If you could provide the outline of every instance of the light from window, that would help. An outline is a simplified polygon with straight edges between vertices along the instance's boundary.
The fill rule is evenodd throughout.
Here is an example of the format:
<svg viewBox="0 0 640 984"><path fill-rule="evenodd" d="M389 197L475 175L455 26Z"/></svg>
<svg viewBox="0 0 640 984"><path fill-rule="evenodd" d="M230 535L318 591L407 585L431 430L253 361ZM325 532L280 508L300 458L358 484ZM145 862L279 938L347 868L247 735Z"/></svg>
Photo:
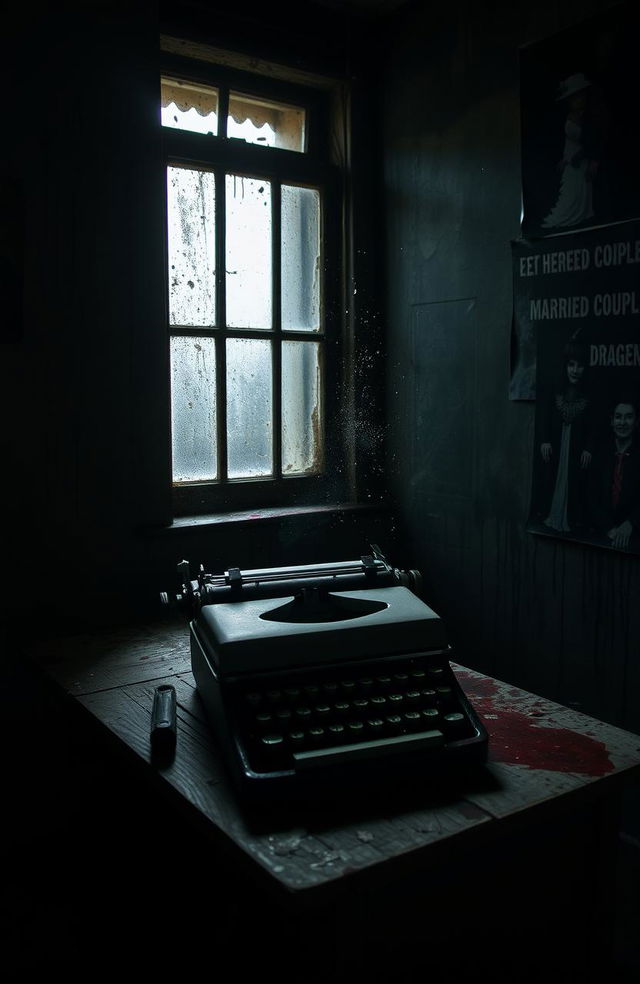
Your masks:
<svg viewBox="0 0 640 984"><path fill-rule="evenodd" d="M323 470L323 393L324 347L321 301L321 197L319 189L215 168L210 164L170 164L167 168L167 228L168 304L170 332L173 481L178 484L257 480L318 474ZM235 96L230 102L230 116L251 144L265 137L269 146L280 146L287 126L292 150L292 131L297 127L296 141L304 141L304 112ZM178 93L163 84L163 112L173 113L173 127L192 129L179 113L200 115L217 103L217 92L180 83ZM280 281L279 304L274 306L273 288ZM218 221L224 230L224 242L217 243Z"/></svg>
<svg viewBox="0 0 640 984"><path fill-rule="evenodd" d="M217 135L218 130L218 90L173 79L163 79L161 81L161 124L166 127L200 133Z"/></svg>
<svg viewBox="0 0 640 984"><path fill-rule="evenodd" d="M228 474L231 479L253 478L271 475L273 470L272 447L272 378L271 341L243 338L229 338L227 342L227 420Z"/></svg>
<svg viewBox="0 0 640 984"><path fill-rule="evenodd" d="M167 210L169 282L169 316L171 325L212 327L216 324L215 292L215 180L212 172L178 167L169 167L167 176L168 206Z"/></svg>
<svg viewBox="0 0 640 984"><path fill-rule="evenodd" d="M319 331L320 327L320 196L317 190L301 187L283 185L281 190L282 232L281 260L282 270L282 325L284 329Z"/></svg>
<svg viewBox="0 0 640 984"><path fill-rule="evenodd" d="M249 143L301 152L305 151L305 113L304 109L231 92L229 96L229 114L227 124L227 136L242 139Z"/></svg>
<svg viewBox="0 0 640 984"><path fill-rule="evenodd" d="M282 450L283 474L292 476L319 472L322 468L321 451L323 444L321 430L322 413L321 402L321 375L320 346L313 342L284 341L282 356Z"/></svg>
<svg viewBox="0 0 640 984"><path fill-rule="evenodd" d="M228 326L270 330L272 326L272 253L271 234L272 230L271 185L267 181L226 174L226 266L227 322Z"/></svg>
<svg viewBox="0 0 640 984"><path fill-rule="evenodd" d="M176 482L211 481L217 479L216 396L216 360L214 339L205 337L184 337L178 336L171 339L171 377L173 475Z"/></svg>

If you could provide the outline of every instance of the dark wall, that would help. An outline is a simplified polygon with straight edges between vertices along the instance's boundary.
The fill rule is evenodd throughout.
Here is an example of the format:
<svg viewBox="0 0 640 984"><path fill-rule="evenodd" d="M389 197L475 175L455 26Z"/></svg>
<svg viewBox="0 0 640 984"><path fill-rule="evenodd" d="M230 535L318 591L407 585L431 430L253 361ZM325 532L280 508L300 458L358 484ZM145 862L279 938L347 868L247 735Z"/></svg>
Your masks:
<svg viewBox="0 0 640 984"><path fill-rule="evenodd" d="M0 372L2 453L8 502L3 532L2 604L13 614L53 613L68 625L88 617L107 620L138 610L143 596L151 608L182 557L211 568L347 559L373 541L391 551L393 563L422 570L430 599L446 619L463 662L592 712L617 724L640 730L639 667L638 559L532 536L523 530L528 508L535 407L508 400L511 300L510 241L519 234L520 194L518 46L568 27L606 3L551 2L478 5L460 0L438 10L424 2L408 3L377 33L328 10L315 37L312 68L327 61L353 78L365 108L368 94L381 98L382 121L364 111L356 113L357 159L369 181L377 166L376 143L380 137L382 184L378 210L367 206L367 181L352 189L365 211L355 229L360 239L350 291L358 328L353 351L360 403L350 424L370 472L381 472L382 429L376 426L382 326L371 288L377 284L386 302L387 479L392 485L404 540L387 509L293 517L172 530L168 465L168 377L164 349L157 341L163 322L162 233L158 203L164 191L157 122L158 35L162 15L156 3L60 4L54 12L31 8L11 25L7 77L12 80L11 103L30 110L13 114L2 175L23 216L23 310L4 323ZM240 24L203 18L212 35L238 33L259 46L260 13ZM291 10L281 22L282 54L300 51L298 22ZM226 5L191 4L186 16L202 27L202 10ZM378 218L387 220L386 254L380 260ZM285 44L285 25L296 28Z"/></svg>
<svg viewBox="0 0 640 984"><path fill-rule="evenodd" d="M172 527L169 439L169 378L165 340L164 253L161 205L165 191L158 116L161 32L270 55L311 71L327 70L338 80L345 76L351 39L349 23L332 9L318 12L315 31L309 35L296 4L274 5L265 21L265 5L246 3L239 12L226 3L175 3L68 0L62 4L19 7L6 23L6 149L1 166L4 196L13 204L11 229L1 242L12 263L3 309L0 380L5 505L0 610L46 628L55 621L68 628L85 621L117 620L158 605L158 592L173 587L176 563L185 558L210 570L349 559L367 550L371 540L388 550L393 542L387 512L341 510L293 516L273 515L265 521ZM368 317L363 336L350 349L359 373L360 426L344 421L355 433L365 471L380 480L380 429L374 427L371 348L380 345ZM364 482L360 484L364 502L381 501ZM365 197L370 178L357 186L361 201Z"/></svg>
<svg viewBox="0 0 640 984"><path fill-rule="evenodd" d="M396 16L381 86L384 142L383 190L388 230L386 251L389 437L388 470L413 566L424 571L431 600L450 625L462 662L620 725L640 732L640 612L635 602L640 586L640 558L544 538L524 532L529 508L535 404L508 400L512 292L510 241L520 236L520 156L518 47L549 36L608 6L598 2L513 2L482 4L461 0L434 9L427 3L410 3Z"/></svg>

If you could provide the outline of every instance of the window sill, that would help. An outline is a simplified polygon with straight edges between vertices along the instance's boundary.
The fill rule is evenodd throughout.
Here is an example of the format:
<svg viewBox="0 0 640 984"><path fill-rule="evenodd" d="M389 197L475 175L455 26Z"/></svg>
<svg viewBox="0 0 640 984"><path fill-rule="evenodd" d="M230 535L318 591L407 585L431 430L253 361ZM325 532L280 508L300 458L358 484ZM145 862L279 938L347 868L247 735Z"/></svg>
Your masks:
<svg viewBox="0 0 640 984"><path fill-rule="evenodd" d="M390 502L386 500L377 500L372 502L362 503L345 503L321 505L269 507L247 510L179 517L175 518L171 524L148 531L157 534L170 535L176 532L183 533L190 530L202 532L203 529L243 523L269 522L274 520L317 515L338 514L342 515L390 509Z"/></svg>

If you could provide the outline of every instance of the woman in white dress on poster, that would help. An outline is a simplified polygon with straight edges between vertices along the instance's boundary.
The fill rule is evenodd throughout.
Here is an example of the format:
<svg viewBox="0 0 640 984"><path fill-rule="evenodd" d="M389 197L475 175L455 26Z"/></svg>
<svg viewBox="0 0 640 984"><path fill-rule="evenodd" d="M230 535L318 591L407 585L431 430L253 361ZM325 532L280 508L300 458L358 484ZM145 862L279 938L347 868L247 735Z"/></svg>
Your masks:
<svg viewBox="0 0 640 984"><path fill-rule="evenodd" d="M602 141L602 114L598 113L599 119L595 119L594 94L595 90L583 73L577 73L570 76L560 84L557 100L566 101L567 109L564 130L565 140L562 158L558 165L561 175L558 197L553 207L542 221L542 229L568 228L581 224L594 217L594 182L599 166L597 147Z"/></svg>

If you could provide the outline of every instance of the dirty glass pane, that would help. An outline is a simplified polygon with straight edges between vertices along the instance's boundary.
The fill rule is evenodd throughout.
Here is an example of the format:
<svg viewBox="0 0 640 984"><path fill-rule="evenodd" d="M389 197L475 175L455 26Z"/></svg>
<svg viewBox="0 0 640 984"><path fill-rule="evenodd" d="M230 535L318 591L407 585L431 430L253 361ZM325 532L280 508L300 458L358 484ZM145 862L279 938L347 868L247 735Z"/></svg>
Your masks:
<svg viewBox="0 0 640 984"><path fill-rule="evenodd" d="M323 457L321 383L321 359L319 342L308 342L284 341L282 352L282 467L284 476L316 473L321 470Z"/></svg>
<svg viewBox="0 0 640 984"><path fill-rule="evenodd" d="M270 101L230 91L229 98L229 113L227 123L227 136L242 139L249 143L301 152L305 151L305 128L306 114L303 108Z"/></svg>
<svg viewBox="0 0 640 984"><path fill-rule="evenodd" d="M281 191L281 217L282 237L281 254L282 288L281 296L282 328L287 329L318 331L320 327L320 194L314 189L283 185Z"/></svg>
<svg viewBox="0 0 640 984"><path fill-rule="evenodd" d="M168 210L169 319L171 325L209 327L215 326L215 176L207 171L173 167L167 167Z"/></svg>
<svg viewBox="0 0 640 984"><path fill-rule="evenodd" d="M228 326L269 330L272 326L271 183L263 180L226 174L226 284L227 322Z"/></svg>
<svg viewBox="0 0 640 984"><path fill-rule="evenodd" d="M171 341L171 392L172 428L173 482L179 482L211 480L217 477L215 354L215 344L212 338L174 337Z"/></svg>
<svg viewBox="0 0 640 984"><path fill-rule="evenodd" d="M227 420L228 474L230 478L246 478L270 475L273 467L272 454L272 376L271 343L262 339L227 339Z"/></svg>
<svg viewBox="0 0 640 984"><path fill-rule="evenodd" d="M218 93L217 89L172 79L164 78L161 81L161 122L163 126L193 132L217 134L218 106Z"/></svg>

